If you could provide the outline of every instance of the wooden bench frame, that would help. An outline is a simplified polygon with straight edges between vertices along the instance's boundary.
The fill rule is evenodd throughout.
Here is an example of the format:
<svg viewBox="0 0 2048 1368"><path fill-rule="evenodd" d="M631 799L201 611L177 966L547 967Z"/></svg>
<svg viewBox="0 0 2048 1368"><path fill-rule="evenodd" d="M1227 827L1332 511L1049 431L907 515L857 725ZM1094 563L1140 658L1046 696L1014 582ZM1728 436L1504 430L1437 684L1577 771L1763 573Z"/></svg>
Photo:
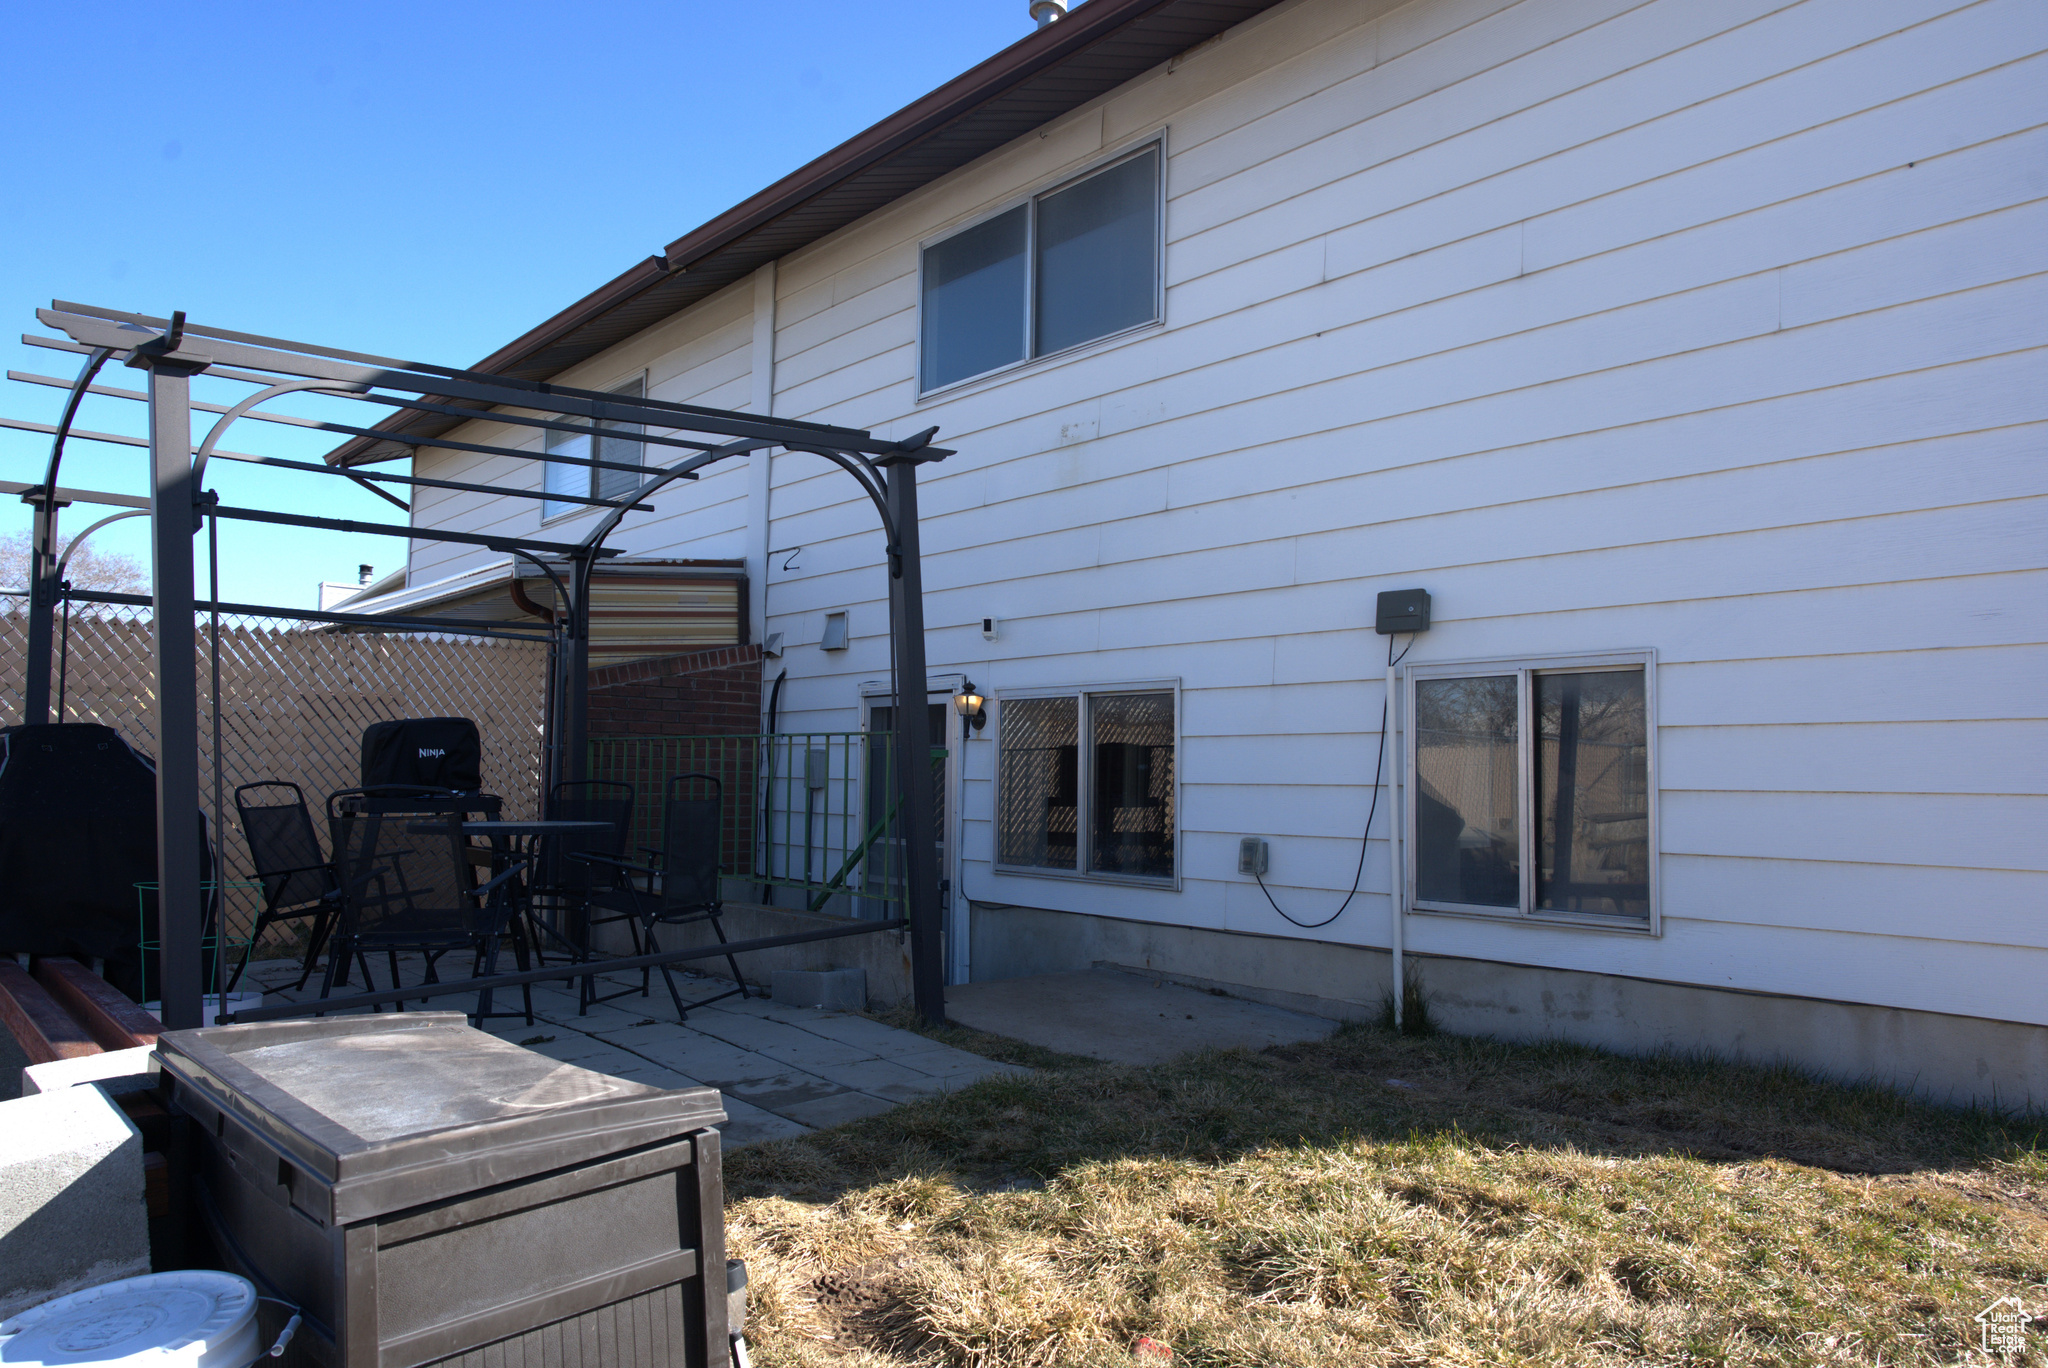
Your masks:
<svg viewBox="0 0 2048 1368"><path fill-rule="evenodd" d="M155 1044L160 1024L83 963L63 957L38 957L31 974L10 955L0 955L0 1020L32 1065ZM150 1092L128 1092L112 1099L143 1134L145 1191L154 1259L159 1248L171 1259L186 1247L183 1223L173 1217L169 1153L181 1153L182 1145L173 1119Z"/></svg>
<svg viewBox="0 0 2048 1368"><path fill-rule="evenodd" d="M43 957L36 960L33 975L10 957L0 957L0 1019L32 1065L154 1044L161 1029L157 1022L85 965L69 958Z"/></svg>

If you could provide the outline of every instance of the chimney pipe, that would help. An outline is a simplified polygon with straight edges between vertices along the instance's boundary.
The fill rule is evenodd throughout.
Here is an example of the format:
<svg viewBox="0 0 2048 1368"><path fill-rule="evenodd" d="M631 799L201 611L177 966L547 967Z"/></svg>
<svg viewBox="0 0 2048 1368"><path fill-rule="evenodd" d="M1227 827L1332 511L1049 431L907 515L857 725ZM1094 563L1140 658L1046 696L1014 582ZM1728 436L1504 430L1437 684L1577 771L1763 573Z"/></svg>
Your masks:
<svg viewBox="0 0 2048 1368"><path fill-rule="evenodd" d="M373 581L373 566L369 564L359 564L358 570L359 576L359 585L367 586Z"/></svg>
<svg viewBox="0 0 2048 1368"><path fill-rule="evenodd" d="M1065 16L1068 8L1067 0L1031 0L1030 13L1041 30Z"/></svg>

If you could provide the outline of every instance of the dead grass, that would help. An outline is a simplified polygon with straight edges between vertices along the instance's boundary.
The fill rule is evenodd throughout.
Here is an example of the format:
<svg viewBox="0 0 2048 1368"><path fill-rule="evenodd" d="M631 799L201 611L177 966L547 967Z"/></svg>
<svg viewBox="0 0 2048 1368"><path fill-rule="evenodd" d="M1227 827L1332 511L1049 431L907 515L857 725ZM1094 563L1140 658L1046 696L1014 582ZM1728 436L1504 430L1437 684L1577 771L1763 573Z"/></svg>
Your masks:
<svg viewBox="0 0 2048 1368"><path fill-rule="evenodd" d="M1170 1345L1175 1365L1951 1364L1968 1360L1973 1314L2003 1294L2048 1300L2048 1172L2037 1124L1918 1105L1889 1092L1817 1083L1796 1073L1684 1060L1626 1060L1568 1047L1519 1047L1352 1027L1322 1045L1204 1054L1145 1070L1100 1065L952 1031L943 1038L1039 1068L828 1132L733 1153L727 1163L730 1241L751 1270L751 1338L763 1368L899 1368L903 1365L1130 1365L1140 1335Z"/></svg>

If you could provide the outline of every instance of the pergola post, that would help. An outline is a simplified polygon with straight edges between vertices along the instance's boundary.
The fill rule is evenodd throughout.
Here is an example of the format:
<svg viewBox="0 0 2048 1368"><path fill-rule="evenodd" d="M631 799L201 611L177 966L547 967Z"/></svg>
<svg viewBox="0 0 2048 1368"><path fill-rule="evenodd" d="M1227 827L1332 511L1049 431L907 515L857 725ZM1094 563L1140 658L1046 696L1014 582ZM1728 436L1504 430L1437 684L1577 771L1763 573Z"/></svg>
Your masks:
<svg viewBox="0 0 2048 1368"><path fill-rule="evenodd" d="M34 508L30 550L29 582L30 596L25 661L26 670L22 722L41 725L50 721L55 612L59 594L57 568L58 503L52 490L46 487L23 496Z"/></svg>
<svg viewBox="0 0 2048 1368"><path fill-rule="evenodd" d="M929 732L927 674L916 485L916 458L877 461L884 471L886 505L897 539L888 549L890 600L895 661L894 742L897 775L902 794L901 823L906 905L911 945L913 999L918 1013L929 1025L943 1025L946 1019L939 875L934 854L935 802L930 755L933 740Z"/></svg>
<svg viewBox="0 0 2048 1368"><path fill-rule="evenodd" d="M564 667L563 707L560 722L564 751L558 781L582 781L588 776L589 641L593 555L587 552L573 559L571 577L572 602L565 605L568 623L563 659Z"/></svg>
<svg viewBox="0 0 2048 1368"><path fill-rule="evenodd" d="M151 469L152 586L156 688L157 867L162 1023L170 1030L202 1026L202 908L200 832L194 569L195 495L192 459L190 376L204 366L138 353L130 362L149 369L149 449Z"/></svg>

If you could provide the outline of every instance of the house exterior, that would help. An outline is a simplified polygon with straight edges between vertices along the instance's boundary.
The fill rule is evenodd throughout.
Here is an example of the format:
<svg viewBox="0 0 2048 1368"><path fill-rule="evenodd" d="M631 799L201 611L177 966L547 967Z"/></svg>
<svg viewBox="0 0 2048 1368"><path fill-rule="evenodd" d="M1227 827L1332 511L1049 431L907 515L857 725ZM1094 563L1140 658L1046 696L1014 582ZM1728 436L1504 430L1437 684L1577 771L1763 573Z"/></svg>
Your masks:
<svg viewBox="0 0 2048 1368"><path fill-rule="evenodd" d="M851 425L899 438L934 425L958 454L920 476L933 701L971 680L988 698L989 726L950 747L948 969L955 982L1115 964L1341 1017L1379 1014L1397 943L1440 1023L1461 1031L1777 1058L1957 1099L2048 1100L2048 275L2048 9L2034 0L1246 0L1095 0L669 249L482 364L568 384ZM636 557L744 563L747 644L776 643L782 729L858 730L889 676L882 534L852 483L814 456L783 454L715 466L614 537ZM422 489L416 519L473 531L576 530L588 512ZM519 477L516 461L419 447L419 472L479 482ZM408 582L428 586L482 566L464 547L414 542ZM1376 633L1380 594L1422 590L1427 631ZM540 449L534 430L472 422L458 436ZM580 489L586 468L532 464L522 477ZM413 454L399 436L337 453L345 461Z"/></svg>

